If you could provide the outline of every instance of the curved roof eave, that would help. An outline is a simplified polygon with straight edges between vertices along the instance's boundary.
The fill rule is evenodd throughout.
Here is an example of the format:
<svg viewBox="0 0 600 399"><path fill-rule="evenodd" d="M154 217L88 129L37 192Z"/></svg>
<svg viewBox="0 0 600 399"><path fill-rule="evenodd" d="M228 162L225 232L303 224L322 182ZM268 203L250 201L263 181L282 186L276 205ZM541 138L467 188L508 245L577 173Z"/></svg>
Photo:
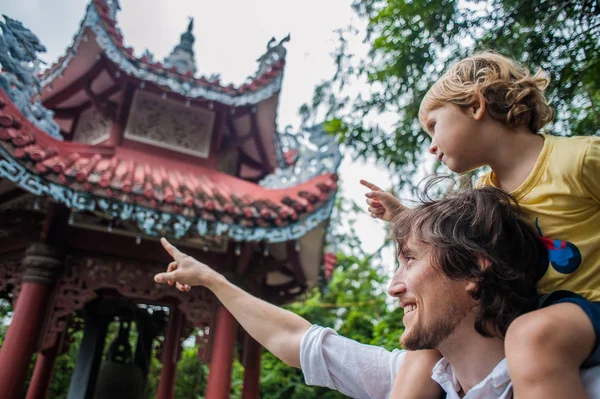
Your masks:
<svg viewBox="0 0 600 399"><path fill-rule="evenodd" d="M241 106L254 105L269 98L281 89L285 60L281 59L251 81L235 88L231 85L224 87L217 82L210 82L205 77L198 78L188 75L183 75L172 69L164 69L160 63L149 63L145 59L134 57L132 49L123 45L123 38L116 26L116 21L112 20L107 10L103 9L104 4L99 0L92 0L88 6L83 20L70 48L65 55L40 76L42 87L50 84L53 80L62 75L76 54L81 42L87 39L85 32L88 28L94 33L96 40L106 57L125 73L147 82L152 83L189 98L200 98L236 107Z"/></svg>
<svg viewBox="0 0 600 399"><path fill-rule="evenodd" d="M129 159L118 159L110 149L75 143L60 142L32 124L22 115L4 92L0 90L0 176L37 196L46 195L76 211L99 211L117 219L135 221L142 233L153 236L165 235L180 238L194 232L202 236L217 236L226 234L235 241L251 241L282 242L300 238L331 216L337 187L337 173L323 173L293 187L270 189L214 171L210 174L198 175L182 170L168 170L135 163ZM103 157L105 162L100 166Z"/></svg>

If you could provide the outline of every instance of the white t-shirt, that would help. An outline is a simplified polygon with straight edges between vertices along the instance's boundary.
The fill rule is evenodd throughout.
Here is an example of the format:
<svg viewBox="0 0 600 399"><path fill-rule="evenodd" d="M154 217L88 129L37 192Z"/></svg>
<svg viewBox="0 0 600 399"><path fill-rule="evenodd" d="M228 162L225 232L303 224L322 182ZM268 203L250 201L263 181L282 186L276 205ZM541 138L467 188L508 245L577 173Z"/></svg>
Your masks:
<svg viewBox="0 0 600 399"><path fill-rule="evenodd" d="M397 373L405 357L406 351L398 349L390 352L382 348L364 344L339 336L334 330L313 325L306 333L301 341L300 356L301 367L307 384L327 387L339 391L348 396L359 399L367 398L376 399L388 398ZM493 370L486 378L465 394L464 399L489 398L508 399L512 398L512 387L505 358ZM449 363L443 357L432 370L432 379L439 383L447 394L448 399L459 399L457 392L460 388ZM600 398L600 366L581 371L581 376L589 398Z"/></svg>

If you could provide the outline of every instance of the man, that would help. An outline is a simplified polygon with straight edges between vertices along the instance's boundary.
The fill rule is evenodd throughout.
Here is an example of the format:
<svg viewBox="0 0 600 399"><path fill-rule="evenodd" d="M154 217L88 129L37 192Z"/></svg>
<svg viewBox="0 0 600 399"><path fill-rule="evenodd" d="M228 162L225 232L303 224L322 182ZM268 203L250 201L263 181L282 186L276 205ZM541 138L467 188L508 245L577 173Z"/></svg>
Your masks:
<svg viewBox="0 0 600 399"><path fill-rule="evenodd" d="M405 329L400 342L409 350L438 349L444 356L432 370L432 378L440 384L450 398L511 398L512 386L506 367L503 338L511 321L524 312L535 308L537 301L535 285L547 264L546 251L531 228L521 220L508 195L494 188L465 190L438 201L425 201L417 208L403 210L393 222L393 233L398 246L400 265L389 286L389 294L398 299L405 312L404 321ZM254 297L235 286L209 267L184 254L162 238L163 247L174 257L167 271L154 276L157 282L175 284L178 289L186 292L191 286L202 285L210 289L250 335L288 365L302 368L307 384L326 386L356 398L388 398L392 390L393 382L407 351L396 350L392 352L339 337L333 330L314 326L301 317ZM583 382L590 397L600 397L600 369L594 368L582 372Z"/></svg>

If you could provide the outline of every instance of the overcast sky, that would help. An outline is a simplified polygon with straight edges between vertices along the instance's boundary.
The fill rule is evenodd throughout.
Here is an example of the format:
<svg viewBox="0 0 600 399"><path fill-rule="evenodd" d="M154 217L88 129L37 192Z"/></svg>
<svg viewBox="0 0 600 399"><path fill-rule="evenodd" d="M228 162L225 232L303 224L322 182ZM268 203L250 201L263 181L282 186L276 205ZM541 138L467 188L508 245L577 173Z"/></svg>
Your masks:
<svg viewBox="0 0 600 399"><path fill-rule="evenodd" d="M264 53L268 41L274 35L278 40L291 33L291 40L286 46L288 51L283 85L278 112L279 130L290 124L296 129L301 125L298 110L303 103L311 101L315 85L332 76L334 69L332 53L336 45L336 30L352 23L361 25L350 6L351 0L221 0L217 1L195 0L121 0L121 12L117 15L118 25L123 32L125 44L134 48L135 54L139 55L147 48L154 54L156 60L162 60L172 50L187 27L189 16L194 17L195 52L198 74L207 76L219 72L223 84L233 83L237 86L257 70L256 59ZM0 0L0 12L19 20L39 37L48 51L40 57L49 64L57 60L70 45L84 15L87 0ZM344 192L364 204L364 189L357 183L360 177L367 178L384 188L388 188L387 174L373 166L355 162L346 156L339 171ZM358 227L366 251L373 251L381 245L385 233L383 223L371 220L366 214L360 218ZM350 49L363 56L367 48L357 40Z"/></svg>

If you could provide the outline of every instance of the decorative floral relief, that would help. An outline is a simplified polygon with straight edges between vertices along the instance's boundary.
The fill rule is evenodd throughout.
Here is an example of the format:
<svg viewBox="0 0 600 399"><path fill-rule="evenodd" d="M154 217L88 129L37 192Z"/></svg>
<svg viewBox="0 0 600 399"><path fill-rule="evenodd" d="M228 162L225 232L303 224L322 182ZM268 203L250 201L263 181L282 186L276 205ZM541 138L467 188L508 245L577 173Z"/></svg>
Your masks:
<svg viewBox="0 0 600 399"><path fill-rule="evenodd" d="M215 116L215 112L202 109L186 107L185 105L138 90L135 96L124 137L130 139L140 141L205 158L209 156L211 138Z"/></svg>
<svg viewBox="0 0 600 399"><path fill-rule="evenodd" d="M73 312L80 310L89 302L97 297L97 290L106 288L113 289L128 298L154 303L159 302L167 297L172 297L178 300L178 307L185 315L187 320L195 326L203 329L209 326L213 315L214 297L206 288L196 288L188 293L182 293L168 286L155 283L152 278L156 272L162 269L157 265L151 267L146 263L106 258L95 258L77 255L71 255L66 259L65 273L58 282L55 291L55 301L46 327L42 345L42 349L50 348L55 344L59 334L66 330L67 323Z"/></svg>
<svg viewBox="0 0 600 399"><path fill-rule="evenodd" d="M79 119L74 137L74 141L93 145L105 140L109 137L112 123L110 120L105 117L93 107L91 107L83 111Z"/></svg>
<svg viewBox="0 0 600 399"><path fill-rule="evenodd" d="M20 285L22 253L16 253L3 257L5 258L0 259L0 293L8 288L9 286L14 288Z"/></svg>

